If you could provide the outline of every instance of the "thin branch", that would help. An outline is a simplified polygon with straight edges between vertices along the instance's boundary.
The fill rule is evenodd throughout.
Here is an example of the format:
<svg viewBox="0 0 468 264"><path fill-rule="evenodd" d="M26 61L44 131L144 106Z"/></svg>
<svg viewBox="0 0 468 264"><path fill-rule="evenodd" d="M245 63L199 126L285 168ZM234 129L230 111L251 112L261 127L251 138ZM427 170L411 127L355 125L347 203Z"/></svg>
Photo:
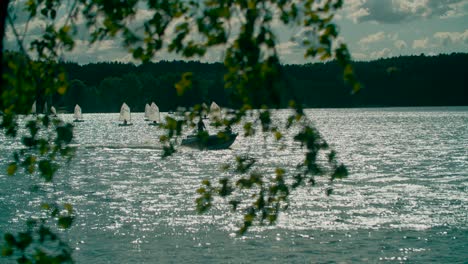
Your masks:
<svg viewBox="0 0 468 264"><path fill-rule="evenodd" d="M73 14L75 10L77 7L78 0L75 0L69 10L67 18L64 23L63 26L67 26L70 22L70 21L74 21L75 18ZM64 53L62 43L59 43L59 45L57 48L61 54L59 56L57 53L58 57L63 58Z"/></svg>
<svg viewBox="0 0 468 264"><path fill-rule="evenodd" d="M10 15L11 14L7 14L7 18L8 22L10 25L17 41L18 47L19 45L20 50L23 54L24 55L29 59L30 59L29 55L24 48L23 43L23 41L21 40L19 35L14 25L14 23Z"/></svg>
<svg viewBox="0 0 468 264"><path fill-rule="evenodd" d="M5 24L6 17L8 13L8 8L9 0L2 0L0 3L0 63L4 64L3 63L3 42L5 33L6 23ZM2 75L3 77L3 73L4 71L3 66L0 66L0 85L0 89L3 88L3 78L1 78ZM0 106L1 110L5 110L3 108L3 102L0 101Z"/></svg>
<svg viewBox="0 0 468 264"><path fill-rule="evenodd" d="M27 30L28 32L29 22L30 22L32 18L31 14L30 14L26 22L24 31L21 38L21 42L23 42L26 36Z"/></svg>

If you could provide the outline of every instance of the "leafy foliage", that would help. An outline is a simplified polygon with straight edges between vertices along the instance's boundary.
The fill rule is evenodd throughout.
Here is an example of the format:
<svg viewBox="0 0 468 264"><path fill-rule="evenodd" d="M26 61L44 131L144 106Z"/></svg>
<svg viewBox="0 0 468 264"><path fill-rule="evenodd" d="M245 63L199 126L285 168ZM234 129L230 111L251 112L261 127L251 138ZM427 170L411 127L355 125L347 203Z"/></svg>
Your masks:
<svg viewBox="0 0 468 264"><path fill-rule="evenodd" d="M41 106L50 101L54 93L63 94L68 87L64 72L56 63L62 53L74 49L78 20L84 20L88 29L90 42L95 42L112 38L121 41L135 59L145 62L152 60L158 52L165 50L190 58L202 57L209 49L220 47L225 50L224 63L225 71L223 84L226 89L230 89L230 100L240 107L224 118L215 120L216 126L228 126L243 122L246 136L257 133L255 124L259 122L263 133L272 133L280 141L282 136L281 128L272 125L270 109L281 106L281 95L284 91L283 75L276 46L278 39L272 24L279 22L286 26L300 26L314 33L308 38L301 41L307 57L325 60L335 58L344 69L344 78L351 82L352 91L357 92L360 86L355 80L349 54L344 44L336 43L338 30L333 21L333 13L342 6L343 0L331 0L317 1L311 0L295 1L273 0L266 1L244 0L166 1L150 0L144 1L76 0L65 6L54 0L31 0L26 2L14 2L12 7L23 9L28 13L27 23L34 20L42 21L45 26L41 37L29 43L31 52L36 60L31 60L23 47L24 39L16 30L12 15L6 13L2 21L8 20L24 56L11 60L4 60L2 67L2 126L8 135L15 137L18 126L17 114L29 113L28 108L35 101ZM298 166L299 174L289 174L287 169L277 168L273 178L253 169L256 162L252 158L238 157L235 172L241 174L241 178L234 183L222 178L216 186L207 179L202 182L203 187L198 190L197 208L201 213L210 208L214 196L230 197L237 191L239 197L228 202L235 209L244 204L244 220L239 233L245 233L255 222L274 224L280 211L287 203L289 194L304 181L315 182L314 177L320 175L329 177L330 181L345 177L347 173L343 166L336 161L335 155L329 154L330 160L322 165L317 158L320 152L329 151L328 145L303 114L301 105L293 102L291 106L296 112L288 120L287 129L292 126L302 127L294 139L303 145L306 153L303 161ZM14 161L8 168L9 173L16 173L19 165L24 167L28 173L37 173L50 182L57 170L59 158L70 159L73 150L68 146L72 138L72 126L47 116L38 116L27 124L30 133L21 139L25 148L14 155ZM164 156L168 157L176 152L173 140L180 136L182 130L194 125L194 119L202 117L203 105L197 104L182 120L167 119L164 127L168 133L160 139L164 146ZM29 261L24 250L32 244L45 242L45 236L54 242L57 237L39 225L39 240L30 231L5 237L7 244L5 255L11 255L16 248L21 256L18 261ZM175 86L178 95L191 92L196 86L193 73L186 72ZM64 257L37 249L32 261L40 262L36 258L59 262L71 261L67 250ZM70 227L72 217L58 217L58 226ZM149 11L149 16L136 20L142 7ZM66 13L65 19L59 23L56 18L60 12ZM294 184L288 181L292 177L297 180ZM51 218L57 218L54 209ZM254 121L248 121L249 115Z"/></svg>
<svg viewBox="0 0 468 264"><path fill-rule="evenodd" d="M19 232L16 236L7 232L4 236L5 243L2 248L2 256L7 257L16 257L17 263L72 263L72 251L68 244L61 240L54 230L49 227L46 219L34 220L36 219L27 220L27 229L23 232ZM69 228L73 222L74 216L73 209L70 204L65 204L63 209L56 205L45 204L41 207L48 212L51 219L57 219L59 228Z"/></svg>

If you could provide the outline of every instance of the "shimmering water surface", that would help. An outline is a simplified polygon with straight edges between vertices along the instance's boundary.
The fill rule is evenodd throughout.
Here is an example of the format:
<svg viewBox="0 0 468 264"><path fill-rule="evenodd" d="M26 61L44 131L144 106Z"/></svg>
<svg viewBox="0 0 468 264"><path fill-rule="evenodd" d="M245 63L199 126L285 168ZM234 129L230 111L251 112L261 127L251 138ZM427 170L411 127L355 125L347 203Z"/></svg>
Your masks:
<svg viewBox="0 0 468 264"><path fill-rule="evenodd" d="M117 114L85 114L85 122L75 124L76 157L58 172L55 185L45 184L31 176L19 175L9 178L5 172L6 165L11 159L11 152L21 146L0 135L0 233L22 229L26 218L38 215L40 202L56 200L73 204L78 216L71 229L61 234L74 249L74 258L79 263L248 263L252 262L299 263L401 262L416 263L466 263L468 257L468 107L442 108L311 109L306 112L331 145L337 150L340 160L349 166L350 177L335 184L334 196L324 196L325 185L294 191L289 210L282 214L277 225L254 228L244 237L235 236L241 215L231 213L222 202L207 214L199 215L194 210L195 191L205 177L214 181L230 173L220 171L221 164L232 163L235 155L248 153L260 159L258 170L270 173L277 165L292 169L303 157L299 146L285 141L286 148L281 149L269 138L259 135L249 139L239 136L231 149L218 151L197 151L181 148L177 154L165 160L160 159L162 150L157 140L162 131L145 123L141 114L133 114L134 125L130 127L117 127ZM275 119L284 118L288 111L275 112ZM71 120L71 115L62 115L63 120Z"/></svg>

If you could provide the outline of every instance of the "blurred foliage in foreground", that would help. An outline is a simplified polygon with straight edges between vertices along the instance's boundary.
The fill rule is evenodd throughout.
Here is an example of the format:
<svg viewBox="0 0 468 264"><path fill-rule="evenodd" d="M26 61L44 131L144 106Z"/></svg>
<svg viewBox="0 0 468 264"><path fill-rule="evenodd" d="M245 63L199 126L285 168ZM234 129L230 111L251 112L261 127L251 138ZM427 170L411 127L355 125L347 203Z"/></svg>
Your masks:
<svg viewBox="0 0 468 264"><path fill-rule="evenodd" d="M350 93L360 91L360 84L356 81L346 46L338 41L338 29L333 22L334 14L343 4L343 0L299 0L295 1L275 0L263 1L245 0L165 1L151 0L143 1L77 0L65 2L53 0L32 0L24 1L1 1L0 6L0 32L3 40L5 28L18 41L18 49L25 57L3 58L3 46L1 46L1 93L0 108L3 112L1 127L9 137L20 137L25 148L13 154L13 160L8 168L8 173L13 175L22 167L27 173L40 175L47 181L52 181L61 160L69 160L74 153L68 146L72 138L72 126L46 115L30 116L26 126L27 135L18 135L18 113L27 113L34 101L38 113L48 112L47 104L55 93L64 94L69 86L63 70L56 62L67 52L73 51L79 34L92 43L112 39L122 44L134 58L142 62L150 62L161 51L174 53L186 58L197 59L213 49L223 50L225 71L222 85L231 91L229 100L239 107L229 115L215 121L217 126L228 126L241 123L247 136L257 133L272 133L279 142L285 137L283 131L297 125L299 132L292 138L303 146L304 157L296 168L277 168L273 176L254 168L257 161L246 154L237 158L235 168L225 168L242 177L234 183L230 178L220 179L216 184L206 179L197 191L200 196L196 202L199 213L211 208L214 196L226 197L234 210L242 211L244 219L240 226L240 235L254 224L275 223L280 211L287 207L289 194L297 187L315 185L317 176L328 177L329 183L347 176L347 169L338 162L335 154L304 114L301 104L286 102L294 111L285 121L286 127L277 127L271 124L270 110L283 104L281 95L286 89L277 49L278 37L273 25L303 29L307 34L295 41L304 48L305 58L335 61L343 68L343 78L350 84ZM18 262L54 263L71 262L71 252L60 242L50 244L58 239L43 225L28 224L28 231L16 235L6 234L2 255L17 257ZM161 139L166 157L176 152L173 138L180 136L182 130L192 126L203 113L203 105L195 105L183 120L167 119L163 127L168 132ZM179 95L190 93L194 83L193 72L182 73L179 81L174 85ZM57 227L69 228L73 219L73 211L66 205L65 216L53 209L49 219L56 219ZM30 23L42 23L43 29L40 38L28 39L27 31ZM318 161L321 154L327 157L323 162ZM262 130L256 131L255 124L259 124ZM329 186L325 194L332 193ZM255 120L248 121L248 115Z"/></svg>

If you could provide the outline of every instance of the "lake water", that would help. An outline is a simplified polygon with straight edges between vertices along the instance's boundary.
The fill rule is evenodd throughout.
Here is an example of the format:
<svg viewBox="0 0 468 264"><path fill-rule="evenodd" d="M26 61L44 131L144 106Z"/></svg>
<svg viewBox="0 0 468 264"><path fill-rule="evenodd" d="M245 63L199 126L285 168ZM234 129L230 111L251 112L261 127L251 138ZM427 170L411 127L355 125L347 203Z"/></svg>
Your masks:
<svg viewBox="0 0 468 264"><path fill-rule="evenodd" d="M281 215L277 225L252 228L243 238L236 235L241 215L230 212L223 201L205 215L195 213L194 201L197 196L195 191L205 177L214 181L225 176L236 176L219 170L222 164L233 163L233 156L247 153L260 159L257 169L265 173L272 172L277 165L291 170L304 157L298 145L285 141L286 148L282 149L271 138L258 135L252 138L239 137L229 150L201 152L182 148L172 157L162 160L158 137L163 131L145 124L141 114L133 114L134 125L130 127L118 127L117 114L85 114L85 122L75 124L75 143L78 147L76 157L56 174L55 185L47 184L27 175L6 176L5 169L11 157L11 150L21 147L1 135L0 160L0 233L23 229L25 219L39 214L39 205L44 201L68 202L74 205L77 217L72 228L61 234L74 249L74 258L77 263L347 263L355 262L426 263L466 263L468 257L468 107L439 107L431 108L317 109L306 110L307 114L338 153L339 160L347 164L350 174L349 178L336 182L333 196L324 196L325 185L299 188L292 195L290 208ZM275 112L275 118L286 117L287 111ZM64 120L71 120L71 115L61 115ZM30 190L36 185L40 187L34 192ZM0 259L0 263L10 263L5 259Z"/></svg>

